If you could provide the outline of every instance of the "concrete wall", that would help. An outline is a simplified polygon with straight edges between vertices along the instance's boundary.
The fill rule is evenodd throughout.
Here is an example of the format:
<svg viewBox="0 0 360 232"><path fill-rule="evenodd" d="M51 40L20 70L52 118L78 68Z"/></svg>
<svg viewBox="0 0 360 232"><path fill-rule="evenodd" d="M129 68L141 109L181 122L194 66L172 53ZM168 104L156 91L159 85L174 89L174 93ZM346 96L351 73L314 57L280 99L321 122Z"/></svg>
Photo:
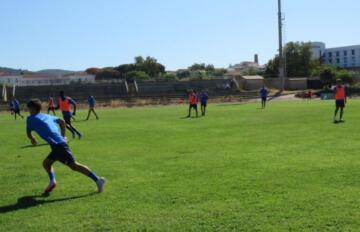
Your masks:
<svg viewBox="0 0 360 232"><path fill-rule="evenodd" d="M172 96L187 97L187 91L191 89L202 90L206 89L211 95L222 94L230 94L236 92L236 90L229 79L214 79L212 80L177 81L160 81L138 82L138 86L139 92L137 93L128 94L125 83L78 84L70 85L37 86L17 87L16 90L16 96L20 101L25 102L32 98L38 98L44 101L50 96L58 97L61 90L65 91L65 94L72 97L77 101L85 101L88 95L94 95L96 99L103 101L133 97L140 97L144 98L149 97L157 97ZM8 96L10 97L12 88L8 88Z"/></svg>
<svg viewBox="0 0 360 232"><path fill-rule="evenodd" d="M285 89L288 90L304 90L308 88L307 83L307 78L291 78L285 80ZM266 79L265 82L267 87L278 89L281 89L281 80L278 78L269 78L271 79Z"/></svg>

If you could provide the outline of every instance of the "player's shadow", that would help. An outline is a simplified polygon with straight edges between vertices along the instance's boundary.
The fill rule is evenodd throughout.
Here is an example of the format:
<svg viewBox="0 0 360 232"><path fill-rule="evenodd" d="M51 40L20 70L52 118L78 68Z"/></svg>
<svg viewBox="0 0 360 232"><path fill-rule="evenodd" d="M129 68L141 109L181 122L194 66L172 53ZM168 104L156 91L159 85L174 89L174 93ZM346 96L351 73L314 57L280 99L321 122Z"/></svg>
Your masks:
<svg viewBox="0 0 360 232"><path fill-rule="evenodd" d="M50 144L45 143L44 144L40 144L33 146L35 145L26 145L19 148L23 149L34 148L38 147L47 146Z"/></svg>
<svg viewBox="0 0 360 232"><path fill-rule="evenodd" d="M59 202L68 201L82 198L89 197L97 193L91 193L89 194L71 197L57 199L51 200L45 200L45 198L41 196L25 196L18 199L17 203L11 205L1 206L0 207L0 214L3 214L16 211L19 210L26 209L34 207L41 205L49 204Z"/></svg>

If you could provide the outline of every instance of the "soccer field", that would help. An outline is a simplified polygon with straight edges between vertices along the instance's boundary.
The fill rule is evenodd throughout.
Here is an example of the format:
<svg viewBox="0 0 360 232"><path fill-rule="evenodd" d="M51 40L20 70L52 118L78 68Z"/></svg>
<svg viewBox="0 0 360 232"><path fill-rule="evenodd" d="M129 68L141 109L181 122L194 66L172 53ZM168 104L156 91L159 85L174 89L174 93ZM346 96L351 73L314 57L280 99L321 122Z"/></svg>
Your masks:
<svg viewBox="0 0 360 232"><path fill-rule="evenodd" d="M208 114L205 118L182 119L188 109L184 106L156 107L124 109L104 109L99 111L100 120L81 121L86 115L85 111L79 112L75 125L84 135L82 140L71 140L70 145L77 159L90 167L98 174L107 178L108 182L104 194L95 194L96 187L90 179L76 173L59 163L55 164L58 186L49 198L37 197L48 183L48 177L41 165L50 150L48 146L30 147L25 134L25 120L14 121L9 114L0 113L0 231L200 231L358 231L360 227L360 152L359 145L360 119L360 101L350 100L345 112L346 123L332 124L334 101L271 102L266 110L259 109L259 105L253 103L238 105L210 105Z"/></svg>

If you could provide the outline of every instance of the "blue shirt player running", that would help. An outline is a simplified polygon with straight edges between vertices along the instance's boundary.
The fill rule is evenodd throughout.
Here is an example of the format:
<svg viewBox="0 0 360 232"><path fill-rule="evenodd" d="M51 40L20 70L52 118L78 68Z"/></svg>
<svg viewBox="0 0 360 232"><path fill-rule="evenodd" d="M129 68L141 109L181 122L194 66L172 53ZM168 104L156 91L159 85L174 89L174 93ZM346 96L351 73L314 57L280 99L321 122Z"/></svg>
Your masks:
<svg viewBox="0 0 360 232"><path fill-rule="evenodd" d="M33 145L36 146L37 142L31 133L34 131L51 146L51 152L43 162L43 166L47 173L50 180L49 184L44 191L43 195L48 196L56 186L55 172L54 171L53 165L57 160L66 165L74 171L84 174L93 180L96 184L99 193L103 192L105 183L105 179L98 176L87 167L75 161L75 159L68 145L66 137L65 138L66 125L65 121L59 118L41 113L41 101L37 99L30 100L27 105L30 115L27 119L27 135Z"/></svg>
<svg viewBox="0 0 360 232"><path fill-rule="evenodd" d="M209 97L207 92L203 91L200 95L201 105L202 116L205 116L206 112L207 104Z"/></svg>
<svg viewBox="0 0 360 232"><path fill-rule="evenodd" d="M21 116L21 110L20 103L14 96L12 100L13 108L13 109L15 120L17 119L17 115L18 115L22 118L24 118L22 114Z"/></svg>
<svg viewBox="0 0 360 232"><path fill-rule="evenodd" d="M94 97L95 96L90 95L92 96L88 96L88 102L89 108L88 115L86 120L89 120L91 112L92 113L93 113L98 121L99 119L99 118L96 112L95 111L95 107L96 101Z"/></svg>
<svg viewBox="0 0 360 232"><path fill-rule="evenodd" d="M260 91L260 94L262 106L262 109L265 109L268 96L268 91L265 87L264 85Z"/></svg>

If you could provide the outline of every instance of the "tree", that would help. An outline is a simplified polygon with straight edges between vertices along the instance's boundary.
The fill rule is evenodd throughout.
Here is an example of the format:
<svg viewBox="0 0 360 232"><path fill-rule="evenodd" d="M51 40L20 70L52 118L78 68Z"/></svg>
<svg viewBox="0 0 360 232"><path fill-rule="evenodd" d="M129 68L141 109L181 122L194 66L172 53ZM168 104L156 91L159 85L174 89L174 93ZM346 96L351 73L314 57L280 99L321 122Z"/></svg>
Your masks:
<svg viewBox="0 0 360 232"><path fill-rule="evenodd" d="M163 79L169 80L173 80L176 79L176 75L171 73L166 73L161 76Z"/></svg>
<svg viewBox="0 0 360 232"><path fill-rule="evenodd" d="M324 66L322 70L320 72L320 78L324 85L328 86L329 85L336 82L336 69L334 67L328 66Z"/></svg>
<svg viewBox="0 0 360 232"><path fill-rule="evenodd" d="M150 79L150 76L146 73L142 71L132 71L126 74L126 78L132 80L130 79L142 80L146 80Z"/></svg>
<svg viewBox="0 0 360 232"><path fill-rule="evenodd" d="M297 42L290 42L284 47L284 52L286 59L286 68L287 76L292 77L306 77L311 75L313 69L320 65L320 62L312 59L311 47L311 43ZM268 77L277 77L279 72L279 58L277 55L274 59L270 60L266 68L265 75Z"/></svg>
<svg viewBox="0 0 360 232"><path fill-rule="evenodd" d="M106 69L99 71L96 75L95 80L105 80L118 79L122 79L124 76L119 72L113 69Z"/></svg>
<svg viewBox="0 0 360 232"><path fill-rule="evenodd" d="M199 63L195 63L187 69L191 70L189 71L202 71L206 70L206 66L205 63L197 64Z"/></svg>
<svg viewBox="0 0 360 232"><path fill-rule="evenodd" d="M352 83L353 79L353 75L348 70L342 69L343 70L338 70L336 74L336 79L340 79L345 83Z"/></svg>
<svg viewBox="0 0 360 232"><path fill-rule="evenodd" d="M176 74L176 76L180 79L182 79L190 77L191 74L189 70L178 70Z"/></svg>

